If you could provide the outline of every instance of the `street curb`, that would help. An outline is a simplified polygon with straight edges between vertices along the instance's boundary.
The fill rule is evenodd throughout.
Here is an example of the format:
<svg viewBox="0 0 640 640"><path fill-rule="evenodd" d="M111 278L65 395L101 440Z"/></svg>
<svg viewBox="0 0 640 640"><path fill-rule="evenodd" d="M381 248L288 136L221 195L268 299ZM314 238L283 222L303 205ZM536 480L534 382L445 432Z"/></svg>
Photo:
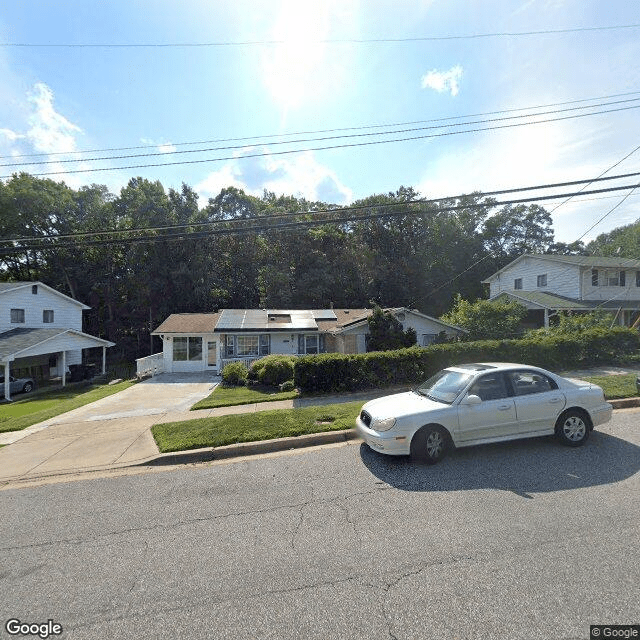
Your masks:
<svg viewBox="0 0 640 640"><path fill-rule="evenodd" d="M203 462L227 458L261 454L322 445L343 442L358 438L354 428L340 431L332 431L261 441L241 443L217 447L210 447L187 451L166 453L138 464L149 466L185 464Z"/></svg>
<svg viewBox="0 0 640 640"><path fill-rule="evenodd" d="M612 406L614 410L617 409L629 408L636 407L640 406L640 397L631 397L633 398L628 398L613 400L608 401Z"/></svg>

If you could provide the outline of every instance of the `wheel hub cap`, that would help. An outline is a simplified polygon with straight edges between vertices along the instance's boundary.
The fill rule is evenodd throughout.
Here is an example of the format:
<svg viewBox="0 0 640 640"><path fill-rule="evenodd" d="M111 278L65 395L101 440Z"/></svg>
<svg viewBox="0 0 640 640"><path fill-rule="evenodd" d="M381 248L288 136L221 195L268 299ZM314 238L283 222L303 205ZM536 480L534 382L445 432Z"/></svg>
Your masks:
<svg viewBox="0 0 640 640"><path fill-rule="evenodd" d="M582 439L586 432L586 426L583 420L577 417L573 416L565 421L563 428L565 436L572 441L577 441Z"/></svg>
<svg viewBox="0 0 640 640"><path fill-rule="evenodd" d="M433 457L439 455L442 449L443 443L442 435L436 432L428 435L427 441L427 449L429 456Z"/></svg>

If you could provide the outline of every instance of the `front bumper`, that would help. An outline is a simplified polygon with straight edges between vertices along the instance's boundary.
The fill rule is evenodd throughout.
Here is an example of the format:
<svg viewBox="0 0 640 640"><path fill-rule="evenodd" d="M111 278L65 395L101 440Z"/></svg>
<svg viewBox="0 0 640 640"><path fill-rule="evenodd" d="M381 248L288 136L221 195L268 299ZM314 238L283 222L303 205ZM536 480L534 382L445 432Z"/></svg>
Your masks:
<svg viewBox="0 0 640 640"><path fill-rule="evenodd" d="M371 429L365 425L359 417L356 420L356 431L359 437L363 439L367 445L378 452L390 455L409 455L410 451L410 441L409 437L403 434L399 434L394 428L387 432L381 432Z"/></svg>
<svg viewBox="0 0 640 640"><path fill-rule="evenodd" d="M589 411L592 423L594 427L604 424L610 421L612 417L612 405L608 403L605 403L594 408Z"/></svg>

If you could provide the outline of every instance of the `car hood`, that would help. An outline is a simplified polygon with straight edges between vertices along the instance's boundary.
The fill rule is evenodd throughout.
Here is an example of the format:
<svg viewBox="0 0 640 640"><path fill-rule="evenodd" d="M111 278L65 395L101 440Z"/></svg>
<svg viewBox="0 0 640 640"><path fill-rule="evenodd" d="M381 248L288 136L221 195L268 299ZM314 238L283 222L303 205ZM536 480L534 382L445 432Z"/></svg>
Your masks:
<svg viewBox="0 0 640 640"><path fill-rule="evenodd" d="M451 405L434 401L414 392L405 392L376 399L366 403L363 407L374 419L381 420L392 417L399 418L408 415L447 408Z"/></svg>

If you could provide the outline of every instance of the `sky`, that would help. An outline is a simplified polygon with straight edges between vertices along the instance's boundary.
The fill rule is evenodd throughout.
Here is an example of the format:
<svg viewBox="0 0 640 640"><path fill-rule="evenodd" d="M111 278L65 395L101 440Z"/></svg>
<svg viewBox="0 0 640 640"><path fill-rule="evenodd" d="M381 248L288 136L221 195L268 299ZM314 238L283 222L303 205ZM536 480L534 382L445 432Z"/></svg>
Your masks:
<svg viewBox="0 0 640 640"><path fill-rule="evenodd" d="M104 184L116 195L132 176L160 180L166 189L188 184L198 192L200 207L229 185L257 195L267 191L345 205L367 196L413 186L426 199L592 178L611 168L640 145L640 27L484 37L458 37L640 24L640 4L626 0L389 0L102 0L15 0L0 5L0 165L0 177L19 171L50 176L75 188L93 183ZM640 219L640 189L621 203L626 191L576 197L552 212L556 241L591 240L601 233ZM610 171L608 175L640 171L640 149ZM555 121L524 126L503 126L535 120L530 114L561 109L573 109L536 117ZM216 46L138 46L207 43ZM36 46L32 45L137 45L133 46ZM551 211L562 201L541 203ZM589 228L618 204L594 229ZM638 182L637 176L614 185ZM508 117L512 120L476 122Z"/></svg>

